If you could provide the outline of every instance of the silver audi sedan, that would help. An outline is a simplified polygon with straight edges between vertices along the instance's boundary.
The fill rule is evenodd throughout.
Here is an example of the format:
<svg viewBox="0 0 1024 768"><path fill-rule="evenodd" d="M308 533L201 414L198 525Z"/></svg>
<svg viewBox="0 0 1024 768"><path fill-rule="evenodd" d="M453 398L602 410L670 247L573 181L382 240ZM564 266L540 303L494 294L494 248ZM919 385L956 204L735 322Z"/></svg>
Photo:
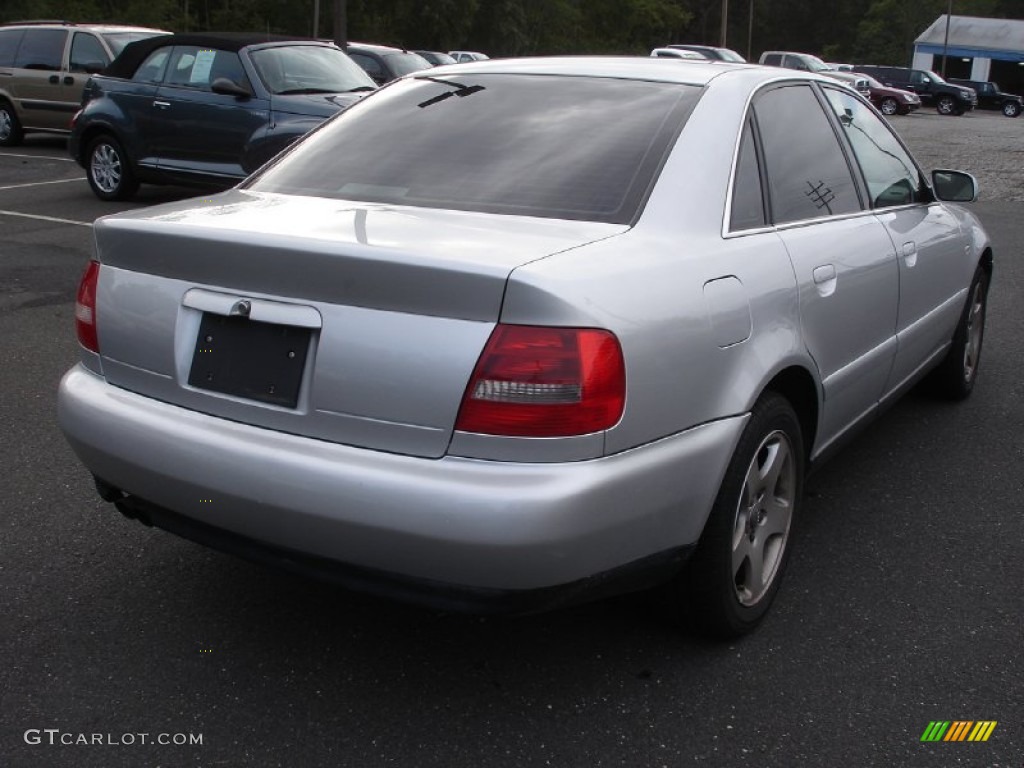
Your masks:
<svg viewBox="0 0 1024 768"><path fill-rule="evenodd" d="M468 63L409 75L341 113L232 191L100 219L95 226L96 254L81 279L75 313L81 357L59 386L59 423L104 498L130 517L223 550L339 581L356 589L457 609L522 611L657 585L702 629L724 638L748 632L763 618L780 587L808 469L918 380L951 398L967 397L976 383L993 254L976 218L956 204L976 199L975 180L954 170L923 173L889 125L860 95L826 77L775 68L637 58L539 58Z"/></svg>

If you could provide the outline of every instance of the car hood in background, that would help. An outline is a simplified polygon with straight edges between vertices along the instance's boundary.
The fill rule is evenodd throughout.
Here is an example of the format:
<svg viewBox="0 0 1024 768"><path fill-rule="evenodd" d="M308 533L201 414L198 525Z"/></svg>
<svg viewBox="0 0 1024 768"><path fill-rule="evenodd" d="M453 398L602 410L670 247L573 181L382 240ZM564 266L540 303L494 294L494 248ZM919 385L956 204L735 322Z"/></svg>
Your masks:
<svg viewBox="0 0 1024 768"><path fill-rule="evenodd" d="M370 92L361 91L352 93L329 93L278 95L272 95L272 108L277 112L308 116L323 117L329 117L357 102Z"/></svg>

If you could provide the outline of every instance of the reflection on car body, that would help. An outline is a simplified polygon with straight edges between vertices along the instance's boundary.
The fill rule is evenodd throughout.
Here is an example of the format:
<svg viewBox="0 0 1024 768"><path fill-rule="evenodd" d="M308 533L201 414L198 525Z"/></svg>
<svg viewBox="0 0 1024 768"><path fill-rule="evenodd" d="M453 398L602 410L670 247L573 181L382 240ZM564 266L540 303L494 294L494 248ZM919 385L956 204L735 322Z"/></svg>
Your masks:
<svg viewBox="0 0 1024 768"><path fill-rule="evenodd" d="M927 180L885 120L860 95L823 76L767 68L622 57L512 60L470 63L404 78L356 104L238 187L204 202L184 201L102 219L96 223L96 257L82 278L76 315L82 357L59 387L60 425L105 498L126 514L227 551L331 577L359 589L461 609L524 610L659 584L716 636L736 636L757 626L779 590L808 468L924 376L948 397L966 398L976 383L993 255L987 236L971 213L942 199L972 200L977 186L969 175L943 170Z"/></svg>

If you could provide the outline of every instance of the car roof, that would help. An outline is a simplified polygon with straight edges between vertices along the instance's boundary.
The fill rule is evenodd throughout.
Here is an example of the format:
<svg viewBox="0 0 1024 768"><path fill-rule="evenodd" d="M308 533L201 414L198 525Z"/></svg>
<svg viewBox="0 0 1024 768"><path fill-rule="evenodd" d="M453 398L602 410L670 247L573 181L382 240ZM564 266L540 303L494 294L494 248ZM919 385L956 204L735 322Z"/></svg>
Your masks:
<svg viewBox="0 0 1024 768"><path fill-rule="evenodd" d="M348 42L347 47L359 50L374 52L381 54L396 53L414 53L414 51L393 46L378 44L352 42Z"/></svg>
<svg viewBox="0 0 1024 768"><path fill-rule="evenodd" d="M307 38L277 35L245 33L185 33L160 35L129 43L120 54L104 72L105 75L122 78L130 78L139 66L152 52L158 48L170 45L192 45L236 52L247 46L270 43L302 43L326 46L332 44Z"/></svg>
<svg viewBox="0 0 1024 768"><path fill-rule="evenodd" d="M558 56L552 57L530 57L474 61L434 68L430 72L431 76L441 76L447 73L463 75L475 73L486 74L506 73L510 74L586 76L670 82L701 86L707 85L713 78L736 75L759 83L782 79L804 79L828 82L830 79L795 70L780 70L780 68L720 61L687 60L685 66L680 66L680 60L645 56Z"/></svg>

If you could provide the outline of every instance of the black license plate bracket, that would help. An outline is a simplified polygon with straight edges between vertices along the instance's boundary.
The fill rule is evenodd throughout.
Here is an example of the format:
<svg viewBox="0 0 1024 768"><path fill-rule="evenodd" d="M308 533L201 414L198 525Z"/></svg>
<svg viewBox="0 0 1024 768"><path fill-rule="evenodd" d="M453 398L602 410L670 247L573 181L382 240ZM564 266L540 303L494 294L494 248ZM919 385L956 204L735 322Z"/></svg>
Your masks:
<svg viewBox="0 0 1024 768"><path fill-rule="evenodd" d="M195 345L188 383L197 388L290 408L296 408L312 332L307 328L254 321L244 317L220 315L208 312L203 314Z"/></svg>

